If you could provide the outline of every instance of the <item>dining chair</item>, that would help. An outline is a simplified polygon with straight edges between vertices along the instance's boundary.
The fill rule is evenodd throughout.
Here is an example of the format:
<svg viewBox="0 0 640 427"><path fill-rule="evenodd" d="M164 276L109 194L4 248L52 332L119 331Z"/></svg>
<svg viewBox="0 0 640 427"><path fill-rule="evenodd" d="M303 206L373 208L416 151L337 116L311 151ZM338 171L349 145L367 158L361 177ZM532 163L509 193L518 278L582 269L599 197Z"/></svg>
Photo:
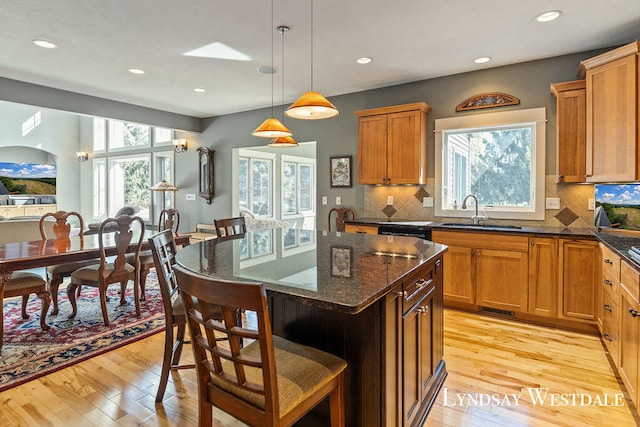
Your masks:
<svg viewBox="0 0 640 427"><path fill-rule="evenodd" d="M344 397L344 372L347 363L338 357L313 348L297 344L272 334L265 288L261 283L219 280L191 272L176 264L174 270L185 308L197 371L199 426L211 426L213 419L212 411L215 406L243 422L255 426L290 426L327 397L329 401L331 426L345 426ZM239 327L236 314L240 310L252 311L256 313L257 324ZM208 309L208 303L222 307L223 321L218 321ZM228 337L227 347L222 347L215 338L217 333ZM241 340L254 340L242 348L240 344Z"/></svg>
<svg viewBox="0 0 640 427"><path fill-rule="evenodd" d="M221 238L237 236L239 237L244 236L247 230L244 216L238 217L213 220L218 238Z"/></svg>
<svg viewBox="0 0 640 427"><path fill-rule="evenodd" d="M337 212L337 216L335 220L336 231L341 232L345 232L345 221L350 214L351 219L355 219L355 214L354 210L350 208L346 208L342 207L343 208L333 208L329 211L328 218L328 231L331 231L331 217L333 212Z"/></svg>
<svg viewBox="0 0 640 427"><path fill-rule="evenodd" d="M45 240L53 236L48 236L46 231L45 222L51 218L56 219L52 229L55 236L56 242L64 246L64 242L69 242L72 227L69 221L69 217L75 217L79 228L79 238L83 240L84 222L82 216L75 212L58 211L46 213L41 216L39 226L42 239ZM58 306L58 292L60 284L62 284L65 277L69 277L73 271L86 266L99 263L98 259L93 260L77 261L54 265L46 268L48 287L51 294L53 309L51 314L55 315L59 313ZM80 294L80 287L78 287L77 296Z"/></svg>
<svg viewBox="0 0 640 427"><path fill-rule="evenodd" d="M24 271L19 271L12 274L5 287L3 299L22 296L21 313L23 319L29 318L26 308L30 294L35 293L41 300L40 326L43 331L47 331L51 328L46 324L46 316L51 300L49 291L47 289L47 282L39 275L35 273ZM4 324L3 301L0 301L0 349L2 349Z"/></svg>
<svg viewBox="0 0 640 427"><path fill-rule="evenodd" d="M143 240L145 227L143 220L137 216L122 215L116 218L109 218L103 221L98 230L100 257L100 263L83 267L71 273L71 281L67 288L67 294L72 307L72 313L68 319L72 319L77 315L76 290L77 286L89 286L98 288L103 318L105 326L109 326L109 321L106 303L107 298L106 293L108 286L115 283L120 283L120 305L126 305L125 296L126 286L129 280L134 280L134 299L136 315L140 317L139 292L138 287L139 255ZM105 241L111 235L115 244L117 253L111 262L107 262L107 253ZM126 262L126 254L131 244L135 245L134 258L134 264L132 265ZM114 223L118 225L116 231L105 231ZM139 230L135 233L133 229L135 223L139 223Z"/></svg>
<svg viewBox="0 0 640 427"><path fill-rule="evenodd" d="M140 299L144 301L146 298L146 279L151 268L155 267L154 260L151 250L140 251L139 257L140 261L139 277L140 291ZM171 208L165 208L160 213L157 231L162 231L166 229L170 230L174 233L178 232L180 221L180 215L179 210ZM133 265L135 262L133 253L128 253L125 258L129 264Z"/></svg>

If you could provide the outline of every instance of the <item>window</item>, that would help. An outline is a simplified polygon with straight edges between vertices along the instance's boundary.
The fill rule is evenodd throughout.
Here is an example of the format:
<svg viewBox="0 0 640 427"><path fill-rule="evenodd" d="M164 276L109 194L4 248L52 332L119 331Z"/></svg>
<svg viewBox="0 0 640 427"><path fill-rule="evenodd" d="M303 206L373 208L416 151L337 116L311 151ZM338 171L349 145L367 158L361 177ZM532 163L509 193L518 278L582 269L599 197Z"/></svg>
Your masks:
<svg viewBox="0 0 640 427"><path fill-rule="evenodd" d="M544 219L544 192L545 108L533 109L493 113L436 120L436 157L442 161L436 163L436 187L442 190L441 197L436 209L436 216L469 217L471 211L459 209L466 195L472 194L477 197L479 206L486 208L490 218L520 219Z"/></svg>
<svg viewBox="0 0 640 427"><path fill-rule="evenodd" d="M109 150L134 147L150 146L150 128L149 126L132 123L110 120L109 123L108 146Z"/></svg>
<svg viewBox="0 0 640 427"><path fill-rule="evenodd" d="M257 216L268 217L273 216L272 202L273 198L272 192L273 182L273 157L265 153L253 152L241 150L239 160L239 175L238 180L239 202L239 208L247 209Z"/></svg>
<svg viewBox="0 0 640 427"><path fill-rule="evenodd" d="M150 169L150 154L141 154L143 155L113 157L109 159L109 205L110 215L114 214L116 210L123 206L130 205L134 205L140 207L140 211L137 215L146 220L150 220L150 196L149 185L151 176Z"/></svg>
<svg viewBox="0 0 640 427"><path fill-rule="evenodd" d="M314 180L315 176L314 171L314 163L310 163L310 159L298 158L287 156L282 156L282 217L289 215L294 215L314 212L314 191L315 187Z"/></svg>

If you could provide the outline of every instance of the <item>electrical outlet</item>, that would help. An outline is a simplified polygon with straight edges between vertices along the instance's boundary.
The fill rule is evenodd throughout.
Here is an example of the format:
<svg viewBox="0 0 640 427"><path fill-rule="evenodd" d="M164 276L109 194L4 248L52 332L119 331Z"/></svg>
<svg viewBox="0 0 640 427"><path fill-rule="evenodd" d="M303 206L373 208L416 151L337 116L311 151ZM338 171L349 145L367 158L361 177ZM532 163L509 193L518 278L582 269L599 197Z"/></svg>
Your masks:
<svg viewBox="0 0 640 427"><path fill-rule="evenodd" d="M560 209L560 199L558 198L546 198L546 209L549 210L556 210Z"/></svg>
<svg viewBox="0 0 640 427"><path fill-rule="evenodd" d="M340 196L336 196L335 202L336 200L336 205L341 205L341 198Z"/></svg>
<svg viewBox="0 0 640 427"><path fill-rule="evenodd" d="M589 198L588 201L588 208L586 209L593 211L595 208L595 199L593 198Z"/></svg>
<svg viewBox="0 0 640 427"><path fill-rule="evenodd" d="M388 205L392 206L393 204L393 196L388 196L387 199L387 205Z"/></svg>
<svg viewBox="0 0 640 427"><path fill-rule="evenodd" d="M189 201L195 201L196 199L196 195L194 194L186 194L186 200Z"/></svg>
<svg viewBox="0 0 640 427"><path fill-rule="evenodd" d="M322 205L327 205L328 201L328 200L327 196L322 196Z"/></svg>
<svg viewBox="0 0 640 427"><path fill-rule="evenodd" d="M434 201L433 197L423 197L423 207L433 207L434 205Z"/></svg>

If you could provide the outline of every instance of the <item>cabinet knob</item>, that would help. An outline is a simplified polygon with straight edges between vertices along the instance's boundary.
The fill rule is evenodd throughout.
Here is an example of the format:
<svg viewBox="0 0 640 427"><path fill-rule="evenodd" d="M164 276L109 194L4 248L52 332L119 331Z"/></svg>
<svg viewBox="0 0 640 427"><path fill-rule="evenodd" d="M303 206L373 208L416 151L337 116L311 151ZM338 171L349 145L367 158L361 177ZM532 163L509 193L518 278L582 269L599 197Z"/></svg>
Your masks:
<svg viewBox="0 0 640 427"><path fill-rule="evenodd" d="M559 175L558 179L559 177L559 180L564 180L564 175Z"/></svg>
<svg viewBox="0 0 640 427"><path fill-rule="evenodd" d="M608 259L604 259L604 263L607 264L608 264L612 265L613 263L610 259L606 258Z"/></svg>
<svg viewBox="0 0 640 427"><path fill-rule="evenodd" d="M423 287L429 283L424 279L421 279L415 282L415 284L416 288L420 288Z"/></svg>
<svg viewBox="0 0 640 427"><path fill-rule="evenodd" d="M634 309L630 307L628 310L632 317L636 317L640 315L640 312L635 310Z"/></svg>
<svg viewBox="0 0 640 427"><path fill-rule="evenodd" d="M611 286L612 286L613 283L609 280L608 279L604 279L604 284Z"/></svg>
<svg viewBox="0 0 640 427"><path fill-rule="evenodd" d="M605 339L611 342L612 340L611 336L607 333L605 333L603 337Z"/></svg>
<svg viewBox="0 0 640 427"><path fill-rule="evenodd" d="M604 307L604 310L611 312L613 311L611 306L608 304L604 304L603 309Z"/></svg>
<svg viewBox="0 0 640 427"><path fill-rule="evenodd" d="M397 295L402 297L406 299L407 297L407 291L400 291L396 293L398 294Z"/></svg>
<svg viewBox="0 0 640 427"><path fill-rule="evenodd" d="M531 246L534 246L535 244L534 240L533 242L532 240L530 243Z"/></svg>
<svg viewBox="0 0 640 427"><path fill-rule="evenodd" d="M417 308L417 311L420 313L425 314L429 312L429 306L421 306Z"/></svg>

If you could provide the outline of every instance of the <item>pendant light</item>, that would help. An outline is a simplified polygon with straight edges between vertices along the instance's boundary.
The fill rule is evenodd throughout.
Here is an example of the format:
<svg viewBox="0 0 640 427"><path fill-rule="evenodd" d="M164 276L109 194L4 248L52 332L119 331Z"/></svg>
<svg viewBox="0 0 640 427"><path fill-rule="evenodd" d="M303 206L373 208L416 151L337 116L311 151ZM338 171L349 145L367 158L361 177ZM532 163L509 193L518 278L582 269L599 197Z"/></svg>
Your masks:
<svg viewBox="0 0 640 427"><path fill-rule="evenodd" d="M289 27L281 25L277 27L277 31L282 35L282 55L281 59L282 63L281 67L282 81L282 96L283 114L283 118L282 122L284 122L284 80L285 82L284 73L285 68L284 55L285 50L284 47L284 37L285 33L289 31ZM284 136L272 139L268 144L269 147L277 147L281 148L292 147L296 147L299 145L292 136Z"/></svg>
<svg viewBox="0 0 640 427"><path fill-rule="evenodd" d="M273 65L273 44L274 40L272 31L271 42L271 68L273 72L271 75L271 117L266 119L261 125L252 132L253 136L268 138L273 138L291 136L292 134L290 130L284 126L281 121L274 117L274 79L273 75L275 72ZM271 2L271 29L273 29L274 15L274 4L273 0Z"/></svg>
<svg viewBox="0 0 640 427"><path fill-rule="evenodd" d="M314 58L313 43L313 0L311 0L311 19L310 23L311 31L311 91L305 93L287 109L286 114L289 117L300 119L313 120L329 118L336 116L339 112L334 105L330 102L320 93L313 91L313 65Z"/></svg>

